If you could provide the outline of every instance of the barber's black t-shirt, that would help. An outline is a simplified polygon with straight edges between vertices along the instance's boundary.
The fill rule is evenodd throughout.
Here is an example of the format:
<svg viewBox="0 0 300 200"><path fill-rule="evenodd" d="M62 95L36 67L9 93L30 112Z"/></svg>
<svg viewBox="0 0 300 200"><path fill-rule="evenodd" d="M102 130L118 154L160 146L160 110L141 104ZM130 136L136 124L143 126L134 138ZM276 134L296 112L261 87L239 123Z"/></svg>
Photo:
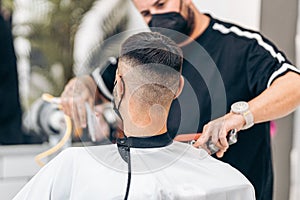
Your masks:
<svg viewBox="0 0 300 200"><path fill-rule="evenodd" d="M183 48L184 56L184 63L182 73L185 79L185 84L183 92L178 99L173 102L170 112L168 122L168 130L175 135L178 133L182 134L189 133L202 132L203 126L210 121L222 116L230 111L230 106L237 101L249 101L260 94L277 78L289 71L299 72L276 47L259 33L245 29L233 24L227 23L211 18L209 26L201 36L197 38L195 43L191 43ZM270 141L270 133L269 122L254 125L251 129L240 131L238 138L238 142L230 147L221 160L230 164L242 172L251 182L255 187L257 199L272 199L273 174ZM115 66L111 66L105 70L102 76L109 90L112 91L115 74Z"/></svg>

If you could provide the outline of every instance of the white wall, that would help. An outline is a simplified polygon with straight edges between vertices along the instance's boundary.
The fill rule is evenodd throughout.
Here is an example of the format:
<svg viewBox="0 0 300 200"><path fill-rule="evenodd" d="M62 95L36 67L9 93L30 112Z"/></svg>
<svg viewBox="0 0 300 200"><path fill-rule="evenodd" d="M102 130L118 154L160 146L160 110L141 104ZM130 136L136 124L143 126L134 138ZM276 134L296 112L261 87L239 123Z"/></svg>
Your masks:
<svg viewBox="0 0 300 200"><path fill-rule="evenodd" d="M206 12L217 18L226 20L232 22L234 22L246 28L254 29L255 30L259 30L260 24L260 18L261 0L252 0L248 1L234 0L192 0L198 7L202 12Z"/></svg>
<svg viewBox="0 0 300 200"><path fill-rule="evenodd" d="M291 177L290 200L296 200L300 199L300 189L299 191L300 185L300 108L297 108L299 109L295 112L294 118L294 122L293 143L293 147L291 153ZM296 64L299 69L300 63L300 5L298 2L298 14L297 27L297 31L295 40L296 44L296 56L295 54L296 60Z"/></svg>

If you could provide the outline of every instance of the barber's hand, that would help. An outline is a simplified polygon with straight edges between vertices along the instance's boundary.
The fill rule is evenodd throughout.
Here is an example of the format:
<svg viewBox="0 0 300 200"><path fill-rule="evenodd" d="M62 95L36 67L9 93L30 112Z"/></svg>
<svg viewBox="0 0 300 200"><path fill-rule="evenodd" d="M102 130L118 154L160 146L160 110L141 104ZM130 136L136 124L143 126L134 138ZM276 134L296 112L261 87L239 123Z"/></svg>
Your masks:
<svg viewBox="0 0 300 200"><path fill-rule="evenodd" d="M245 123L243 116L238 114L229 113L224 116L209 122L209 123L205 125L201 136L195 143L194 146L197 147L201 147L207 150L207 141L211 138L212 143L216 145L219 149L219 150L216 154L219 158L223 157L224 153L225 153L229 146L226 136L231 130L236 129L237 131L241 130Z"/></svg>
<svg viewBox="0 0 300 200"><path fill-rule="evenodd" d="M85 76L76 77L70 80L68 83L65 87L63 92L61 96L61 102L64 113L72 118L74 122L75 128L80 128L78 127L84 128L88 125L86 124L87 120L87 116L86 113L85 102L87 102L90 106L92 108L94 107L95 97L96 97L97 87L95 81L88 75L83 75Z"/></svg>

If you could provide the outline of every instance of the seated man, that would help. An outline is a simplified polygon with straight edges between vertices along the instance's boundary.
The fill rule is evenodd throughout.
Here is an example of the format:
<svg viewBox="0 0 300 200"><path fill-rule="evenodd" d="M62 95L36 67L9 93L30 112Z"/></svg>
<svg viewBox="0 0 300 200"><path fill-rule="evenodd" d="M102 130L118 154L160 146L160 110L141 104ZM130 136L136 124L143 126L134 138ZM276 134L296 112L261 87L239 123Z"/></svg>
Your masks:
<svg viewBox="0 0 300 200"><path fill-rule="evenodd" d="M157 33L139 33L128 38L122 45L115 81L114 94L114 109L123 121L124 138L118 140L117 144L89 147L83 147L71 148L63 152L46 165L16 196L14 200L21 199L101 199L200 199L211 200L220 199L241 200L250 200L255 199L254 190L249 181L239 172L231 166L213 158L203 149L198 149L190 145L173 141L169 136L166 124L171 103L180 93L183 86L183 79L181 75L182 61L182 52L175 43L168 38Z"/></svg>

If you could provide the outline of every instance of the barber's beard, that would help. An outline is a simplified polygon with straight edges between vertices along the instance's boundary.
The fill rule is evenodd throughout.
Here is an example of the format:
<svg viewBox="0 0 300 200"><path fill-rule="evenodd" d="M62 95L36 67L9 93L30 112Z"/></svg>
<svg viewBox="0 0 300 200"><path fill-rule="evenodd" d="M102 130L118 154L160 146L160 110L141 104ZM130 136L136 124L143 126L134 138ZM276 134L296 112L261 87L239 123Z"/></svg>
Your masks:
<svg viewBox="0 0 300 200"><path fill-rule="evenodd" d="M195 14L193 10L188 6L186 6L187 12L187 22L188 22L187 26L189 31L188 35L190 36L194 30L195 26Z"/></svg>
<svg viewBox="0 0 300 200"><path fill-rule="evenodd" d="M184 41L187 40L187 36L189 36L193 33L194 29L195 21L195 15L193 10L188 6L183 4L183 8L184 10L187 14L187 16L183 16L181 13L177 12L172 12L152 15L152 18L148 25L149 25L150 29L155 32L158 32L170 38L178 44L179 44Z"/></svg>

